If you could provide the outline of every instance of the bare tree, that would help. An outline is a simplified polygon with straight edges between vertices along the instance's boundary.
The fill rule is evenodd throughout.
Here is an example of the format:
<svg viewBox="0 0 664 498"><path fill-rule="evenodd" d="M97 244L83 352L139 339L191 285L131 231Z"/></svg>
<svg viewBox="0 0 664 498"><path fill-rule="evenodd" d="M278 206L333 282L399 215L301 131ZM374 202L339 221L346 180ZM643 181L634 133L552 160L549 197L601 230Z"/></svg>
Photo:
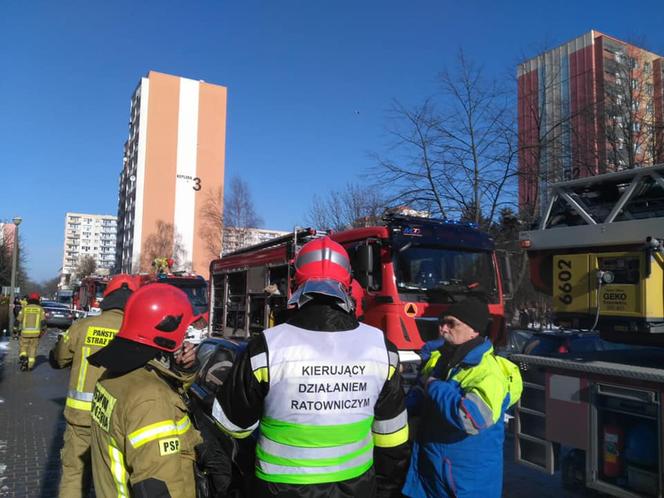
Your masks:
<svg viewBox="0 0 664 498"><path fill-rule="evenodd" d="M379 191L370 187L360 185L356 183L349 182L344 189L329 192L325 197L315 195L310 209L306 216L307 223L316 228L323 229L343 230L349 228L374 225L378 223L387 205Z"/></svg>
<svg viewBox="0 0 664 498"><path fill-rule="evenodd" d="M230 183L230 190L224 199L223 227L232 230L239 247L244 247L249 229L259 227L263 222L262 218L256 213L248 184L240 178L234 177Z"/></svg>
<svg viewBox="0 0 664 498"><path fill-rule="evenodd" d="M191 263L183 261L185 253L181 237L176 231L173 224L158 220L156 223L155 231L146 238L143 248L140 271L146 272L151 270L154 260L158 258L174 258L181 266L185 266Z"/></svg>
<svg viewBox="0 0 664 498"><path fill-rule="evenodd" d="M91 275L96 271L97 267L96 261L94 257L90 255L82 255L78 260L77 266L75 271L76 277L79 280Z"/></svg>
<svg viewBox="0 0 664 498"><path fill-rule="evenodd" d="M460 51L454 71L444 71L441 76L442 94L439 105L443 111L438 111L432 98L411 110L398 103L393 107L393 125L388 131L394 139L388 158L378 156L377 171L379 186L391 194L390 203L398 202L443 217L455 215L467 217L478 223L493 219L500 208L515 202L508 200L507 184L515 175L517 144L511 103L507 94L501 90L495 80L486 79L481 69L470 61Z"/></svg>
<svg viewBox="0 0 664 498"><path fill-rule="evenodd" d="M12 256L12 252L14 240L13 233L5 237L0 241L0 286L10 286L11 280ZM22 237L19 237L18 248L18 255L16 279L16 285L24 290L25 284L28 280L26 269L27 259Z"/></svg>
<svg viewBox="0 0 664 498"><path fill-rule="evenodd" d="M209 258L213 259L217 258L221 255L222 249L223 231L224 225L222 205L223 201L223 192L221 188L215 190L209 189L205 192L205 198L199 212L200 221L201 219L199 235L204 239Z"/></svg>

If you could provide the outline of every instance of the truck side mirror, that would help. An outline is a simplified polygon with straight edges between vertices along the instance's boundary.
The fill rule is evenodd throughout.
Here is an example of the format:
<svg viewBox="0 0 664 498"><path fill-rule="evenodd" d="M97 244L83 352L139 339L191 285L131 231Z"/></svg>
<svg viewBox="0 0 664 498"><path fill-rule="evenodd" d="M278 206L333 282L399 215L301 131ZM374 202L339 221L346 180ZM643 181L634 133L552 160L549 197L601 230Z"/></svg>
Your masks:
<svg viewBox="0 0 664 498"><path fill-rule="evenodd" d="M374 256L372 246L367 244L361 246L357 248L354 271L354 278L366 289L371 289L373 285L373 270L374 264L373 260Z"/></svg>
<svg viewBox="0 0 664 498"><path fill-rule="evenodd" d="M507 251L502 250L496 251L496 255L498 262L499 272L502 282L503 299L507 301L512 299L514 290L513 289L513 283L510 259L510 253Z"/></svg>

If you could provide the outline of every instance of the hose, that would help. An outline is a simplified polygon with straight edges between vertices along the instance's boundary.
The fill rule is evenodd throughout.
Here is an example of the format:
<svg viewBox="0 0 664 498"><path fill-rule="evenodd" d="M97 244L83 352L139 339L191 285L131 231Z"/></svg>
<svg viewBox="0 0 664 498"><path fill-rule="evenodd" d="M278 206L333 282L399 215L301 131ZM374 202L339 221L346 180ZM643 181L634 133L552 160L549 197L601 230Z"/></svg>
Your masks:
<svg viewBox="0 0 664 498"><path fill-rule="evenodd" d="M600 293L603 281L604 271L598 269L597 276L597 303L596 314L595 319L593 325L590 330L590 332L595 331L598 324L600 313Z"/></svg>

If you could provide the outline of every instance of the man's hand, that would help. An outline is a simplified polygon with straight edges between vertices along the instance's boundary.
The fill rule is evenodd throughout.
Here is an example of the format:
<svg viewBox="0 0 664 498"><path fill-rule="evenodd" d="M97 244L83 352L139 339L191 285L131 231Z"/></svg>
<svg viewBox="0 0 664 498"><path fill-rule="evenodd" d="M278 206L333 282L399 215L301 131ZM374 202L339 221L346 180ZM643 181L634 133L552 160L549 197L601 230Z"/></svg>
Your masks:
<svg viewBox="0 0 664 498"><path fill-rule="evenodd" d="M196 359L196 347L191 342L185 341L182 348L175 356L176 363L182 368L186 370L191 368L194 366Z"/></svg>

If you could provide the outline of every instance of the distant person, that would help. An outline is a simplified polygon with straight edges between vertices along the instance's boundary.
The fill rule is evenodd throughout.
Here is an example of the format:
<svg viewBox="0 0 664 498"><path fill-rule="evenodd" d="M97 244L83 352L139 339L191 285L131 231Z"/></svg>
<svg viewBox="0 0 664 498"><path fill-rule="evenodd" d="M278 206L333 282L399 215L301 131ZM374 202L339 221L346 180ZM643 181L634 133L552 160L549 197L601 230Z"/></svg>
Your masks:
<svg viewBox="0 0 664 498"><path fill-rule="evenodd" d="M415 440L403 494L408 497L441 498L445 497L466 498L500 498L502 491L504 424L504 411L518 401L523 387L518 367L507 360L495 355L491 342L486 336L490 313L485 302L471 296L465 300L451 305L439 318L439 331L445 343L431 353L420 374L424 388L419 429Z"/></svg>
<svg viewBox="0 0 664 498"><path fill-rule="evenodd" d="M64 444L61 454L62 473L59 489L59 498L80 498L87 497L91 488L92 476L90 453L91 423L90 412L95 384L104 370L89 364L87 357L101 349L109 343L117 333L122 322L125 304L129 297L138 287L136 281L129 275L121 274L112 278L105 289L99 315L75 321L68 331L60 338L49 355L50 364L55 368L71 367L68 391L64 412L66 427L64 435Z"/></svg>
<svg viewBox="0 0 664 498"><path fill-rule="evenodd" d="M26 305L22 307L18 315L17 319L20 329L19 356L19 363L21 371L28 371L33 369L36 359L36 355L40 337L43 335L43 328L45 316L44 310L40 305L40 297L38 293L31 293L28 297Z"/></svg>

